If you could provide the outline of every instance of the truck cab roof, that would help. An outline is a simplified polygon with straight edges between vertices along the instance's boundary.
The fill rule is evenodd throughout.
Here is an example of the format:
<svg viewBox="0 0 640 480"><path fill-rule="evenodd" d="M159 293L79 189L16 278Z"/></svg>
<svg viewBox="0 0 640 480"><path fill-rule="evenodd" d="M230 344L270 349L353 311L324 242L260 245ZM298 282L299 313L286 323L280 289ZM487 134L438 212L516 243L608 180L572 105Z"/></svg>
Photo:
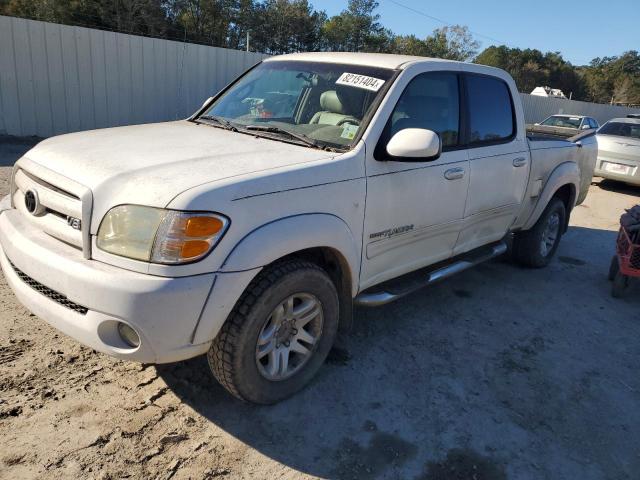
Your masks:
<svg viewBox="0 0 640 480"><path fill-rule="evenodd" d="M265 59L264 62L293 61L301 61L327 63L336 63L350 65L370 66L375 67L393 69L404 69L413 64L418 63L446 63L462 65L470 65L466 63L458 61L427 57L406 55L375 53L330 52L308 52L306 53L296 53L276 56ZM485 67L492 71L497 69L491 67Z"/></svg>

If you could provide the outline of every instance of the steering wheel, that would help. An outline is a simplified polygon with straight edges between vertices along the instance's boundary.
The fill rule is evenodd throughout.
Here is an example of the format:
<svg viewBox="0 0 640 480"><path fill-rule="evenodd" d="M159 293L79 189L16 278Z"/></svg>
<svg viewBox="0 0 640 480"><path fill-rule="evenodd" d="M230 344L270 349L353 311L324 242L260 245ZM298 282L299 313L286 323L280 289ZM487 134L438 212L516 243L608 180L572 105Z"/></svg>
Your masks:
<svg viewBox="0 0 640 480"><path fill-rule="evenodd" d="M338 122L336 125L336 126L340 126L344 124L345 123L350 123L359 126L360 124L360 120L354 117L346 117Z"/></svg>

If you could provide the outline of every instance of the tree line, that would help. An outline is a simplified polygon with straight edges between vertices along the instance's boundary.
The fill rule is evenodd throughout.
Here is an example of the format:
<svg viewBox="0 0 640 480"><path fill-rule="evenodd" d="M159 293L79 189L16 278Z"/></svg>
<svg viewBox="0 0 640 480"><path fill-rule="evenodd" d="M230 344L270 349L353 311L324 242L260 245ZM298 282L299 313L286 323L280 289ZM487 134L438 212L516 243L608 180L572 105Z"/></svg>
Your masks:
<svg viewBox="0 0 640 480"><path fill-rule="evenodd" d="M318 10L307 0L0 0L0 14L190 42L235 49L246 49L248 38L250 50L273 54L279 54L303 51L353 51L408 54L474 62L506 69L514 78L520 91L529 92L538 85L559 88L574 99L603 103L640 104L640 54L636 51L629 51L617 56L592 59L589 65L575 66L565 60L559 52L544 52L534 49L522 49L491 45L480 52L480 43L465 26L455 25L438 28L423 39L413 35L397 35L381 24L377 0L348 0L342 13L329 17L324 10Z"/></svg>

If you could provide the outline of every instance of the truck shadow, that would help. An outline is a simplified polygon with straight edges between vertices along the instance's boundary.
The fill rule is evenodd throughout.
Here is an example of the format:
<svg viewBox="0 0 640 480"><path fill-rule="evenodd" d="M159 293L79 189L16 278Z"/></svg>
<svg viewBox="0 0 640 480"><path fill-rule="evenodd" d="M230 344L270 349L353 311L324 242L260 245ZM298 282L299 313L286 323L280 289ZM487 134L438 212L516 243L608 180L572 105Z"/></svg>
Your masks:
<svg viewBox="0 0 640 480"><path fill-rule="evenodd" d="M593 184L598 186L600 189L611 192L634 196L640 196L640 186L636 186L630 185L625 183L607 179L599 179L599 181L594 179Z"/></svg>
<svg viewBox="0 0 640 480"><path fill-rule="evenodd" d="M297 471L325 478L400 478L432 480L452 471L480 480L505 479L507 469L530 478L554 477L552 472L563 471L571 478L590 478L593 466L624 476L624 468L614 458L632 458L640 443L624 432L640 429L640 412L634 408L635 397L629 389L640 389L636 372L631 366L640 362L636 339L640 333L637 293L620 301L610 298L607 271L615 239L614 231L572 227L561 245L556 260L545 270L527 270L501 260L488 263L392 304L377 309L357 310L354 327L341 349L334 352L311 385L294 397L271 407L258 407L235 400L211 377L204 357L155 368L176 395L210 422L262 454ZM609 418L608 425L625 425L619 430L609 428L598 418ZM581 441L585 437L602 439L597 445Z"/></svg>

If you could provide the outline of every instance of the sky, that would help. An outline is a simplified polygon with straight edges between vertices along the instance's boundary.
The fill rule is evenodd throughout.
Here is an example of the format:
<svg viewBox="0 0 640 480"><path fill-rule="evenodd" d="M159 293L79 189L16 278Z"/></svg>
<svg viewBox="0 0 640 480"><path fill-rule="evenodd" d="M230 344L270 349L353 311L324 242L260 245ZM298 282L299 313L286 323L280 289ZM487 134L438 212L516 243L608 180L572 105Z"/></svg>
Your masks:
<svg viewBox="0 0 640 480"><path fill-rule="evenodd" d="M587 65L594 57L615 56L629 50L640 50L640 0L580 0L573 2L542 0L538 1L496 0L378 0L380 4L378 11L381 23L397 34L413 34L423 38L444 24L411 11L398 5L404 5L449 23L465 25L476 34L475 38L481 42L480 50L494 44L500 43L519 48L536 48L542 51L560 51L565 59L576 65ZM310 0L316 9L325 10L329 16L337 14L346 8L347 0Z"/></svg>

